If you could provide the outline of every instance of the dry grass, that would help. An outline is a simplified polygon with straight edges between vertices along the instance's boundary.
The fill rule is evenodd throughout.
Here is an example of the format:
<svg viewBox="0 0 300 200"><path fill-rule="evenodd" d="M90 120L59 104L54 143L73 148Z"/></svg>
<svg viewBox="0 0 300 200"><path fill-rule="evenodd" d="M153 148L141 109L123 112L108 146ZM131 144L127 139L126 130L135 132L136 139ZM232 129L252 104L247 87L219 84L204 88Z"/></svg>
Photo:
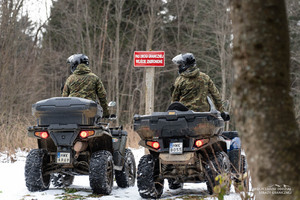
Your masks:
<svg viewBox="0 0 300 200"><path fill-rule="evenodd" d="M11 153L14 153L16 149L28 150L32 148L36 148L37 147L37 143L35 139L29 138L27 135L27 128L32 124L32 120L25 117L19 116L17 116L12 119L8 120L4 120L3 118L0 118L0 151L7 151Z"/></svg>
<svg viewBox="0 0 300 200"><path fill-rule="evenodd" d="M138 148L140 147L139 144L138 144L141 138L140 137L132 128L131 126L127 125L123 128L127 131L128 135L127 142L127 146L133 148Z"/></svg>

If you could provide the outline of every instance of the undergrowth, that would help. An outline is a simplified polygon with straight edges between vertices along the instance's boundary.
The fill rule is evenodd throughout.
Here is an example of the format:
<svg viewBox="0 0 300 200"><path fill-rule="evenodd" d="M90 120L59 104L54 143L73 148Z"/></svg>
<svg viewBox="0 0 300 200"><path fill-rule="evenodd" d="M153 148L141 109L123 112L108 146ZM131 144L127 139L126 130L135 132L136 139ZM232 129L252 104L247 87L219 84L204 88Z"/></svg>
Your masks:
<svg viewBox="0 0 300 200"><path fill-rule="evenodd" d="M10 155L11 154L14 154L17 148L25 151L27 149L37 148L37 144L36 140L27 136L27 128L31 125L33 125L33 119L18 115L12 118L8 119L6 119L2 116L0 116L0 131L1 135L0 140L0 151L8 151Z"/></svg>

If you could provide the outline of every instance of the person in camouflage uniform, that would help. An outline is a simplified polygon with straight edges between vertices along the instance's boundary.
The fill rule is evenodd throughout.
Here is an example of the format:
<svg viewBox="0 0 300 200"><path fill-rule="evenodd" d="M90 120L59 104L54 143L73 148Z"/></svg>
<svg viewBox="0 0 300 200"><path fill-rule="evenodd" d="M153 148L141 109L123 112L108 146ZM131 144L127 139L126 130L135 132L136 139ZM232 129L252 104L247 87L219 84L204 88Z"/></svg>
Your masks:
<svg viewBox="0 0 300 200"><path fill-rule="evenodd" d="M107 118L109 114L108 110L108 106L106 96L106 91L102 82L98 76L91 72L90 68L88 66L89 62L87 56L83 54L74 54L67 59L67 63L70 63L70 66L72 74L68 78L63 88L62 97L78 97L87 99L92 100L96 102L97 96L103 109L103 116Z"/></svg>
<svg viewBox="0 0 300 200"><path fill-rule="evenodd" d="M180 54L174 57L172 60L179 68L179 75L175 81L172 91L172 102L178 101L185 105L188 109L198 112L206 112L211 111L207 100L207 96L210 95L215 105L217 110L219 110L223 114L224 110L219 92L215 85L208 75L204 73L200 72L199 68L197 68L194 56L190 52L185 54Z"/></svg>

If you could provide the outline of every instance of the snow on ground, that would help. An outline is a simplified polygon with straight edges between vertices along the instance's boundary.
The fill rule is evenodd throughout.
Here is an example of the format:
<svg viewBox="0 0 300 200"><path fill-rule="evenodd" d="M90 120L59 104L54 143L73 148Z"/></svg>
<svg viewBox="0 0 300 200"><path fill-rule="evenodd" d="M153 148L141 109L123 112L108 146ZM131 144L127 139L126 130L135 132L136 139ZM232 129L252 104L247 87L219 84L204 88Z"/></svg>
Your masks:
<svg viewBox="0 0 300 200"><path fill-rule="evenodd" d="M117 186L116 182L114 182L114 186L111 194L106 196L92 195L92 191L89 185L89 181L88 176L75 176L74 182L67 190L54 188L51 184L49 190L41 192L29 192L27 189L25 184L24 171L25 162L27 153L18 150L11 160L6 153L0 153L0 200L43 200L66 199L82 199L93 200L97 199L106 200L138 200L142 199L138 192L137 184L133 187L123 189ZM183 189L174 190L170 190L166 180L165 185L163 196L162 194L162 199L168 199L181 200L183 196L191 195L194 196L207 196L205 184L199 184L185 183ZM144 147L139 149L132 149L137 165L144 152ZM231 193L231 194L225 196L225 200L239 200L241 199L238 194ZM204 200L212 200L217 198L208 197Z"/></svg>

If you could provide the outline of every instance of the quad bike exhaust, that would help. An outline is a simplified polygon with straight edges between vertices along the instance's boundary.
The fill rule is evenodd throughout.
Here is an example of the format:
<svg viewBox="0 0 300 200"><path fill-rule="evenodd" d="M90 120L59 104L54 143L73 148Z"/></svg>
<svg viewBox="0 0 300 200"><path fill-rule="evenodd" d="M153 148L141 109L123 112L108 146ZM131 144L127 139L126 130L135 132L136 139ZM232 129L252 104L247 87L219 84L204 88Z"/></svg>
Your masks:
<svg viewBox="0 0 300 200"><path fill-rule="evenodd" d="M85 151L87 149L88 145L88 143L86 142L77 141L74 146L73 148L76 153L74 157L76 160L79 156L80 152Z"/></svg>

